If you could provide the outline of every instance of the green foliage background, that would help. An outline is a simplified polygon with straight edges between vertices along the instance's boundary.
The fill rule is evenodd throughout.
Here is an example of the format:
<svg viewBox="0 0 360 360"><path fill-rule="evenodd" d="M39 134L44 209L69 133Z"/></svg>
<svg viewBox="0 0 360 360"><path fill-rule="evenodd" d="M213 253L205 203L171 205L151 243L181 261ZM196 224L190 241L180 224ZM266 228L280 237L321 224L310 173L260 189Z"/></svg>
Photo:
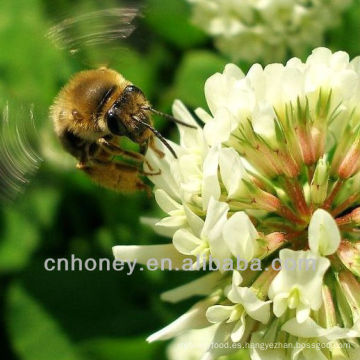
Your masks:
<svg viewBox="0 0 360 360"><path fill-rule="evenodd" d="M155 216L160 213L153 200L142 194L128 196L109 192L96 186L74 168L46 160L25 192L12 203L2 203L0 210L0 322L3 336L0 345L2 359L37 360L90 360L165 359L165 343L148 344L144 341L148 335L170 322L190 306L192 301L175 305L163 304L159 299L160 293L192 279L196 274L185 273L143 272L137 271L131 277L115 272L46 272L43 265L46 258L70 257L71 253L83 258L112 258L111 247L117 244L154 244L168 241L156 235L139 221L140 216ZM169 113L173 99L180 98L192 109L206 106L203 90L204 81L213 73L221 70L229 60L216 53L210 40L189 23L190 9L184 0L148 0L140 3L144 16L138 20L138 30L125 50L94 48L75 58L54 48L44 35L49 27L60 19L85 11L122 5L117 1L23 0L1 0L0 5L0 101L27 107L34 103L36 121L44 146L53 146L53 132L47 114L53 98L74 72L106 63L123 74L143 90L155 107ZM345 14L343 24L326 35L326 44L329 48L346 50L353 56L360 54L360 10L357 3ZM157 119L156 125L165 135L176 139L177 134L174 126ZM75 161L59 150L59 158L74 165ZM241 63L243 70L247 71L249 64Z"/></svg>

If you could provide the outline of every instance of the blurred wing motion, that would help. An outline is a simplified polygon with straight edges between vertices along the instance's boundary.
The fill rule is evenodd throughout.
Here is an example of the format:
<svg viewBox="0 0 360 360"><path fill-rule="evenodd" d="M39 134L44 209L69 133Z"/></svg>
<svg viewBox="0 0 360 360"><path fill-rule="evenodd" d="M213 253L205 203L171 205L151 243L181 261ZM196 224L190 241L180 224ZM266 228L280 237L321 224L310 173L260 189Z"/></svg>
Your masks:
<svg viewBox="0 0 360 360"><path fill-rule="evenodd" d="M119 39L126 39L136 28L132 23L135 17L139 16L139 10L136 8L110 8L87 13L77 16L68 18L50 28L46 36L54 43L56 47L70 51L71 53L75 53L84 48L101 44L107 44Z"/></svg>
<svg viewBox="0 0 360 360"><path fill-rule="evenodd" d="M32 176L38 169L42 160L36 146L40 144L40 137L35 128L33 110L23 111L19 109L14 110L6 104L2 117L0 113L0 200L13 200L17 194L22 192ZM112 8L93 11L64 19L49 29L46 36L57 47L73 54L80 53L81 55L86 48L95 47L104 55L105 45L109 44L119 46L116 40L122 40L131 35L135 28L132 23L135 18L140 15L139 8Z"/></svg>
<svg viewBox="0 0 360 360"><path fill-rule="evenodd" d="M35 129L34 118L32 108L26 112L17 109L15 113L9 109L9 105L5 105L2 116L0 119L0 200L13 200L17 194L23 191L24 185L28 183L30 178L37 170L42 160L36 149L36 145L38 138Z"/></svg>

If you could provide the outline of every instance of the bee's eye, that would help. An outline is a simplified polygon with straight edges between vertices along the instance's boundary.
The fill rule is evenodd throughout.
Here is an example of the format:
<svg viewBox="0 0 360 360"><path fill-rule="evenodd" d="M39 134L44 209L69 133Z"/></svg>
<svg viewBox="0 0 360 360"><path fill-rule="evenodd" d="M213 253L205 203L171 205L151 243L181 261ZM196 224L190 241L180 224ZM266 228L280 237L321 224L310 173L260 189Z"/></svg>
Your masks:
<svg viewBox="0 0 360 360"><path fill-rule="evenodd" d="M121 120L114 112L110 111L107 114L106 119L108 128L111 133L115 135L122 136L127 134L128 132L126 128L123 124Z"/></svg>
<svg viewBox="0 0 360 360"><path fill-rule="evenodd" d="M142 94L142 91L137 87L133 85L129 85L125 88L125 92L127 93L131 93L133 92Z"/></svg>

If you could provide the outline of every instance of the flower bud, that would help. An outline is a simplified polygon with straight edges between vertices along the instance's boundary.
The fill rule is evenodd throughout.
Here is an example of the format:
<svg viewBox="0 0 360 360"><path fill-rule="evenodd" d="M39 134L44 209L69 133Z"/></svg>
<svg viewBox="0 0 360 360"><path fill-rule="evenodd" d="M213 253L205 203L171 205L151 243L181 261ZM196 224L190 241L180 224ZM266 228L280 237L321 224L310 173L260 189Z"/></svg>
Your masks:
<svg viewBox="0 0 360 360"><path fill-rule="evenodd" d="M353 243L345 240L341 242L337 253L339 257L342 262L351 272L357 276L360 276L360 244L358 243Z"/></svg>
<svg viewBox="0 0 360 360"><path fill-rule="evenodd" d="M271 267L270 266L267 270L260 274L256 280L252 285L251 287L257 292L257 296L262 300L266 299L268 292L270 286L273 280L278 273L278 271Z"/></svg>
<svg viewBox="0 0 360 360"><path fill-rule="evenodd" d="M329 175L329 167L327 162L324 158L320 158L318 162L315 171L311 184L310 190L311 200L313 204L318 205L322 205L325 200L327 195Z"/></svg>
<svg viewBox="0 0 360 360"><path fill-rule="evenodd" d="M339 281L345 298L349 305L352 311L353 315L353 322L356 323L360 318L360 284L350 271L345 270L340 272L338 276Z"/></svg>
<svg viewBox="0 0 360 360"><path fill-rule="evenodd" d="M259 247L257 253L258 258L263 258L270 255L272 253L277 250L284 245L287 241L286 237L285 239L285 234L281 232L274 232L265 236L258 241Z"/></svg>
<svg viewBox="0 0 360 360"><path fill-rule="evenodd" d="M328 286L327 285L323 285L322 290L322 305L320 309L319 318L322 319L323 323L322 325L326 328L329 328L334 326L337 325L336 317L336 313L334 301L330 290Z"/></svg>
<svg viewBox="0 0 360 360"><path fill-rule="evenodd" d="M360 152L359 145L360 141L358 138L356 142L354 142L341 162L337 172L341 179L346 179L350 177L356 173L359 169L360 159Z"/></svg>

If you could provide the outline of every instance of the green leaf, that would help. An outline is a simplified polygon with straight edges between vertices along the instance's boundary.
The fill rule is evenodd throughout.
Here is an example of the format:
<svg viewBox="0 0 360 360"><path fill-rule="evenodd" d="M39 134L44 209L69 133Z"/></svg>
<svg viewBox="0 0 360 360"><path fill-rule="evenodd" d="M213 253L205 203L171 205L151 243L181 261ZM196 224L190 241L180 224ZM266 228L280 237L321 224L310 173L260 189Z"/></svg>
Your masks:
<svg viewBox="0 0 360 360"><path fill-rule="evenodd" d="M17 270L21 268L27 264L31 256L39 243L39 239L37 231L34 225L19 212L10 208L6 208L3 212L1 219L3 223L0 230L0 272L7 272Z"/></svg>
<svg viewBox="0 0 360 360"><path fill-rule="evenodd" d="M66 335L56 322L36 299L30 296L20 284L16 283L10 287L7 297L7 320L8 330L13 348L21 360L79 360L80 358L76 353L70 341Z"/></svg>

